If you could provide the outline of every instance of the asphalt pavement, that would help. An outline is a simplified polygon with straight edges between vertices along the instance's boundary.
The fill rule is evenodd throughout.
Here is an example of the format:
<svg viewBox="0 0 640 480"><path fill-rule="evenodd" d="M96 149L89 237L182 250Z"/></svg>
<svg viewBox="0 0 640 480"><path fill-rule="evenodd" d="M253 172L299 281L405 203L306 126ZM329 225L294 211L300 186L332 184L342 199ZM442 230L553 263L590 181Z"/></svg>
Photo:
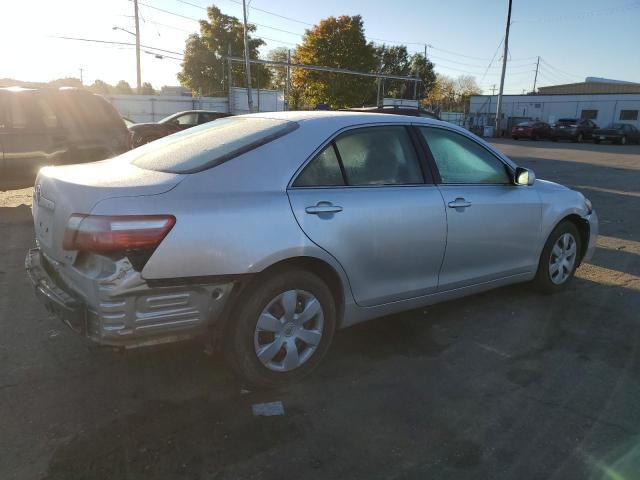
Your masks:
<svg viewBox="0 0 640 480"><path fill-rule="evenodd" d="M25 252L33 244L28 189L0 193L0 479L278 479L282 478L441 479L637 479L640 466L640 147L501 140L495 144L521 165L533 168L538 177L557 181L582 191L593 203L601 219L601 235L594 260L580 267L575 282L562 294L544 297L524 284L369 322L338 332L327 359L311 377L289 388L267 391L247 391L228 373L218 354L206 354L201 344L193 343L122 353L96 350L48 316L34 296L23 268ZM253 404L281 401L285 415L261 417L252 414Z"/></svg>

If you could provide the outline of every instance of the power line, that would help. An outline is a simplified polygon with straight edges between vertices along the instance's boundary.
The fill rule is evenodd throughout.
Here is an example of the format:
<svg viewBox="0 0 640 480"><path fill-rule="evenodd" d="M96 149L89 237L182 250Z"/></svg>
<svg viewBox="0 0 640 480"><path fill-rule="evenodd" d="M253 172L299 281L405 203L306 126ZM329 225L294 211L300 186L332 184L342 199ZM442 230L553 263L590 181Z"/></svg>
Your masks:
<svg viewBox="0 0 640 480"><path fill-rule="evenodd" d="M552 69L557 71L569 77L578 78L582 79L583 77L582 76L566 72L554 66L549 63L543 58L541 56L541 61L547 66Z"/></svg>
<svg viewBox="0 0 640 480"><path fill-rule="evenodd" d="M135 46L137 43L127 42L108 41L106 40L92 39L76 37L58 36L54 36L53 38L68 40L76 41L91 42L96 43L118 45ZM140 47L158 51L172 54L183 55L183 53L169 50L162 49L155 47L141 44Z"/></svg>

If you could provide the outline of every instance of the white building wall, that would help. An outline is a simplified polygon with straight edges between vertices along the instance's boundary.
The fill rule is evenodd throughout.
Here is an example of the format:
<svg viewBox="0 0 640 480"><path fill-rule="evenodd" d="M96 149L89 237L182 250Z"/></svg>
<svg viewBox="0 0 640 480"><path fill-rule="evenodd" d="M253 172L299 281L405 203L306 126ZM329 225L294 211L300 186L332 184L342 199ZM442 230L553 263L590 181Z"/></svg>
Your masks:
<svg viewBox="0 0 640 480"><path fill-rule="evenodd" d="M252 98L254 111L258 112L285 111L284 93L279 91L258 89L252 88ZM246 88L232 87L232 106L231 113L238 114L249 113L248 104L248 96Z"/></svg>
<svg viewBox="0 0 640 480"><path fill-rule="evenodd" d="M507 128L508 117L519 117L537 119L551 123L562 117L575 117L580 118L582 110L597 110L598 114L594 121L600 126L606 126L613 122L628 123L640 128L640 115L636 121L619 121L621 110L640 110L640 94L597 94L593 95L515 95L503 96L503 111L502 127ZM473 96L470 100L470 115L473 119L474 125L491 125L495 117L497 96Z"/></svg>

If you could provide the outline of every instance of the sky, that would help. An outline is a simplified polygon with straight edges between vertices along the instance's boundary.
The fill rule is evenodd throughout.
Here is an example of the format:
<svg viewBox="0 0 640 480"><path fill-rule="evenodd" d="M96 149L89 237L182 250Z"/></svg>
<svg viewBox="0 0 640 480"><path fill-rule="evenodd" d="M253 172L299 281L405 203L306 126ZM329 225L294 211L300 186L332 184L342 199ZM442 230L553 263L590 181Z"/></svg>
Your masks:
<svg viewBox="0 0 640 480"><path fill-rule="evenodd" d="M424 44L437 72L451 76L473 75L486 94L499 85L502 50L508 0L367 0L250 0L249 21L258 25L255 35L267 41L260 51L262 57L275 47L295 48L307 28L329 16L361 14L367 38L375 43L406 44L411 52L424 52ZM513 7L505 93L520 93L533 87L537 56L541 58L537 85L542 86L583 81L588 76L640 82L639 43L640 1L622 0L513 0ZM135 40L131 34L112 27L134 30L132 0L3 0L0 21L0 40L2 47L0 76L29 81L47 81L64 77L79 77L82 67L84 84L92 84L97 78L113 84L122 79L135 86L135 51L132 46L63 40L55 37L64 36L129 43ZM180 70L180 56L188 35L198 31L197 19L206 17L205 7L212 4L211 0L140 0L141 44L174 52L161 59L142 48L142 82L148 81L157 89L164 85L179 85L176 75ZM218 0L214 3L226 14L242 18L241 0Z"/></svg>

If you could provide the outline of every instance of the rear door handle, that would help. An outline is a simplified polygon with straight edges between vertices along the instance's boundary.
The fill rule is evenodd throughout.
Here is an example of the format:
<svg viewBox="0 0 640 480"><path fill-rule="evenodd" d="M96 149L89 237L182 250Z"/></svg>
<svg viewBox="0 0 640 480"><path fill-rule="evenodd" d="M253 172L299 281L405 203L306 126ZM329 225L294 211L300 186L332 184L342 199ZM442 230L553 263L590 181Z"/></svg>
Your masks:
<svg viewBox="0 0 640 480"><path fill-rule="evenodd" d="M340 206L334 205L329 202L319 202L314 206L310 206L305 208L306 213L311 214L315 214L336 213L340 212L344 209Z"/></svg>
<svg viewBox="0 0 640 480"><path fill-rule="evenodd" d="M464 208L469 207L471 206L471 202L466 201L463 197L458 197L453 201L448 203L449 208Z"/></svg>

